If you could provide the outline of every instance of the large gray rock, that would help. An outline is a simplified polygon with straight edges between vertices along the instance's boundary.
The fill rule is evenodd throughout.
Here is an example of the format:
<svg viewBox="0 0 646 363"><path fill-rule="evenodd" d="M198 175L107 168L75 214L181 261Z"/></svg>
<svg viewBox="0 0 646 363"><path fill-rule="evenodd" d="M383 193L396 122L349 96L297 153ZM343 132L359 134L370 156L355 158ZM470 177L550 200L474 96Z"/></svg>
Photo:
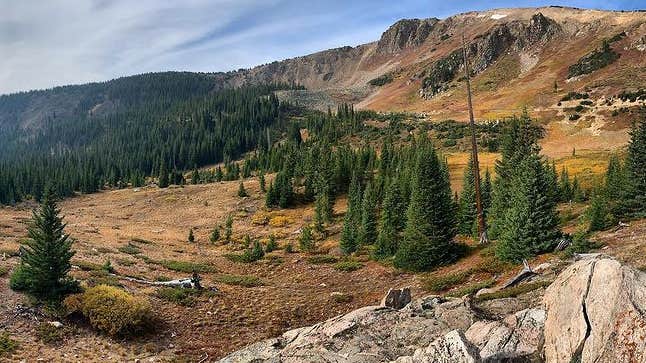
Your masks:
<svg viewBox="0 0 646 363"><path fill-rule="evenodd" d="M390 361L402 356L411 356L419 347L427 347L437 338L454 329L466 330L475 320L473 312L462 299L445 300L435 297L426 299L421 299L401 310L378 306L365 307L312 326L297 329L286 332L281 337L267 340L251 345L222 359L221 362L358 362L366 363Z"/></svg>
<svg viewBox="0 0 646 363"><path fill-rule="evenodd" d="M522 360L529 361L538 360L542 348L543 334L543 329L545 321L545 310L533 308L523 310L511 315L500 321L476 321L465 333L466 338L479 349L481 359L486 362L508 361L513 360L518 361Z"/></svg>
<svg viewBox="0 0 646 363"><path fill-rule="evenodd" d="M573 361L588 362L646 362L646 318L643 314L646 310L646 274L627 266L621 265L618 261L602 256L593 256L576 262L565 270L546 291L544 301L547 312L544 334L545 338L545 357L548 362L569 362Z"/></svg>
<svg viewBox="0 0 646 363"><path fill-rule="evenodd" d="M480 362L480 357L477 348L470 342L466 338L462 332L458 330L453 330L442 337L438 338L431 343L428 347L417 349L412 356L399 357L394 363L473 363Z"/></svg>
<svg viewBox="0 0 646 363"><path fill-rule="evenodd" d="M381 305L386 307L390 307L395 309L399 309L403 308L410 303L412 299L410 289L410 287L406 287L401 289L389 289L389 290L382 300Z"/></svg>

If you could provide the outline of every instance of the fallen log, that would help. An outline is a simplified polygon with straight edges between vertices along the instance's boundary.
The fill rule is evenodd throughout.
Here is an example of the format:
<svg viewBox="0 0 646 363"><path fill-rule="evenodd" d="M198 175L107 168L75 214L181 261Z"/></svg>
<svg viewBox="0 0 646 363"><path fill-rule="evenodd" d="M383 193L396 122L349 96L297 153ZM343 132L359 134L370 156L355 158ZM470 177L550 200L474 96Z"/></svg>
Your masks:
<svg viewBox="0 0 646 363"><path fill-rule="evenodd" d="M189 278L185 278L172 280L168 281L152 281L125 276L121 276L114 274L109 275L125 280L137 283L156 286L170 287L174 287L190 289L195 289L200 290L204 288L201 284L201 278L196 274Z"/></svg>
<svg viewBox="0 0 646 363"><path fill-rule="evenodd" d="M505 283L501 288L504 289L510 287L511 287L532 276L536 274L535 273L531 268L525 259L524 261L523 259L523 268L517 275L506 282Z"/></svg>
<svg viewBox="0 0 646 363"><path fill-rule="evenodd" d="M561 251L565 250L571 243L571 240L567 238L562 238L554 250L554 252Z"/></svg>

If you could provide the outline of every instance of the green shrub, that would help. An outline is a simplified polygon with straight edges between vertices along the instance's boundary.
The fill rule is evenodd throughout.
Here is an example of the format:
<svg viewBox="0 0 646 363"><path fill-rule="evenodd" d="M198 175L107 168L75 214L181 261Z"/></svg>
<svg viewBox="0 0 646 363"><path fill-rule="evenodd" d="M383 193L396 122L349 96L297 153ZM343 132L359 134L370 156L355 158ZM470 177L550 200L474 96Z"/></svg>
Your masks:
<svg viewBox="0 0 646 363"><path fill-rule="evenodd" d="M268 242L265 248L265 252L269 253L274 251L278 249L279 248L276 240L274 236L270 234Z"/></svg>
<svg viewBox="0 0 646 363"><path fill-rule="evenodd" d="M128 244L124 246L120 246L118 249L119 252L132 255L136 255L141 253L141 249L140 247L129 242Z"/></svg>
<svg viewBox="0 0 646 363"><path fill-rule="evenodd" d="M214 267L206 263L199 263L187 261L167 260L160 261L154 261L153 263L160 265L170 270L186 273L194 273L192 272L201 273L211 273L217 271Z"/></svg>
<svg viewBox="0 0 646 363"><path fill-rule="evenodd" d="M196 303L195 295L199 294L199 290L181 288L177 287L165 287L157 290L157 297L171 302L183 306L192 306Z"/></svg>
<svg viewBox="0 0 646 363"><path fill-rule="evenodd" d="M0 266L0 277L4 277L9 272L9 268L4 266Z"/></svg>
<svg viewBox="0 0 646 363"><path fill-rule="evenodd" d="M447 290L457 285L464 283L468 279L472 272L469 270L465 271L460 271L444 275L426 276L422 281L424 289L428 291L435 291L435 292Z"/></svg>
<svg viewBox="0 0 646 363"><path fill-rule="evenodd" d="M348 303L352 301L353 300L353 296L348 294L342 293L333 293L331 296L333 300L337 303Z"/></svg>
<svg viewBox="0 0 646 363"><path fill-rule="evenodd" d="M43 322L39 324L36 333L37 337L44 343L48 344L52 344L59 343L63 340L64 336L64 332L62 328L58 328L47 322Z"/></svg>
<svg viewBox="0 0 646 363"><path fill-rule="evenodd" d="M287 244L285 248L285 252L289 253L293 253L295 252L294 249L293 245L291 242Z"/></svg>
<svg viewBox="0 0 646 363"><path fill-rule="evenodd" d="M88 319L90 324L96 329L112 336L121 336L139 332L149 327L152 320L152 311L149 302L144 298L131 295L124 291L115 287L102 285L87 289L84 293L68 296L64 301L64 305L69 313L79 312Z"/></svg>
<svg viewBox="0 0 646 363"><path fill-rule="evenodd" d="M143 239L144 238L133 237L135 238L131 238L131 241L136 243L147 244L153 244L153 242L149 240Z"/></svg>
<svg viewBox="0 0 646 363"><path fill-rule="evenodd" d="M245 275L221 275L216 277L216 281L229 285L248 287L253 287L265 285L264 284L261 279L255 276Z"/></svg>
<svg viewBox="0 0 646 363"><path fill-rule="evenodd" d="M10 356L12 354L18 349L19 345L16 341L12 339L8 332L0 331L0 357L6 356Z"/></svg>
<svg viewBox="0 0 646 363"><path fill-rule="evenodd" d="M314 255L316 256L311 256L307 259L309 263L316 264L325 264L334 263L338 262L338 258L334 256L328 255Z"/></svg>
<svg viewBox="0 0 646 363"><path fill-rule="evenodd" d="M102 266L101 265L90 262L84 261L75 261L75 265L81 269L83 271L92 271L101 270Z"/></svg>
<svg viewBox="0 0 646 363"><path fill-rule="evenodd" d="M363 267L363 264L357 261L348 260L346 261L337 262L334 266L335 269L341 271L346 272L350 272L355 271Z"/></svg>
<svg viewBox="0 0 646 363"><path fill-rule="evenodd" d="M537 289L546 287L550 285L552 281L543 280L543 281L532 282L515 286L490 293L486 293L479 296L475 298L475 302L479 302L484 301L505 298L514 297L533 291Z"/></svg>

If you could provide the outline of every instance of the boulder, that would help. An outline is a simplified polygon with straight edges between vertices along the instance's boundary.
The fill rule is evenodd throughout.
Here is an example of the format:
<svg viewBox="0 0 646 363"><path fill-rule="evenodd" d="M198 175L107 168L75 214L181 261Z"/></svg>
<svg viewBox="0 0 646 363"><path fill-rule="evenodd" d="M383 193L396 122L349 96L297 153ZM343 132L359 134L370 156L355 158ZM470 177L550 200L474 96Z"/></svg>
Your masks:
<svg viewBox="0 0 646 363"><path fill-rule="evenodd" d="M564 271L547 290L544 297L544 302L547 312L544 332L545 340L545 357L547 362L569 362L573 361L588 362L646 362L646 318L643 314L646 310L646 274L627 266L621 265L618 261L602 255L592 255L573 264Z"/></svg>
<svg viewBox="0 0 646 363"><path fill-rule="evenodd" d="M474 321L474 315L462 299L450 299L446 300L438 298L432 301L421 299L414 304L409 304L401 310L380 306L365 307L312 326L291 330L279 337L253 344L222 359L221 362L332 362L374 363L393 360L403 356L412 356L416 349L430 346L435 339L454 329L466 330ZM449 342L441 346L452 344L453 340Z"/></svg>
<svg viewBox="0 0 646 363"><path fill-rule="evenodd" d="M401 289L390 289L384 297L381 302L381 306L390 307L396 309L402 309L412 301L410 287L406 287Z"/></svg>
<svg viewBox="0 0 646 363"><path fill-rule="evenodd" d="M503 321L476 321L465 333L466 338L479 349L481 359L486 362L530 360L538 358L542 349L543 329L545 318L545 310L533 308L523 310L508 316Z"/></svg>
<svg viewBox="0 0 646 363"><path fill-rule="evenodd" d="M457 330L453 330L445 335L434 340L428 347L417 349L412 356L399 357L394 363L425 363L429 362L438 363L473 363L480 362L480 357L477 348L469 342L461 331Z"/></svg>

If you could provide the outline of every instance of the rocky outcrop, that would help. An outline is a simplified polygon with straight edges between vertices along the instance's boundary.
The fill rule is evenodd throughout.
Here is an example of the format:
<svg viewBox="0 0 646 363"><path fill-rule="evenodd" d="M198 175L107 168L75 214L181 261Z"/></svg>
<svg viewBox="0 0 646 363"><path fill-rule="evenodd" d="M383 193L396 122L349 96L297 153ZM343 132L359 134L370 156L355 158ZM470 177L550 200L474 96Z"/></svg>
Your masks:
<svg viewBox="0 0 646 363"><path fill-rule="evenodd" d="M497 25L485 33L472 40L467 46L467 57L469 61L472 74L477 74L485 70L504 54L512 50L523 50L550 39L559 33L560 27L556 22L537 12L528 22L514 21ZM464 59L462 49L457 49L445 57L440 59L431 66L422 82L422 86L418 94L425 98L429 98L448 89L451 81L458 77L459 73L463 68Z"/></svg>
<svg viewBox="0 0 646 363"><path fill-rule="evenodd" d="M539 354L542 340L542 330L545 313L539 309L528 309L507 317L502 321L479 321L468 300L454 298L446 300L436 295L413 301L401 310L374 306L360 309L313 326L288 331L280 337L254 344L223 359L222 362L357 362L367 363L390 361L401 363L436 362L493 362L499 359L529 359Z"/></svg>
<svg viewBox="0 0 646 363"><path fill-rule="evenodd" d="M224 358L221 362L353 362L360 363L385 362L408 363L437 362L565 362L646 362L646 274L626 266L607 256L593 254L585 256L565 269L547 289L541 304L512 313L497 320L486 314L481 305L473 307L468 297L444 299L438 296L431 296L413 301L400 310L382 306L366 307L312 326L288 331L280 337L257 343Z"/></svg>
<svg viewBox="0 0 646 363"><path fill-rule="evenodd" d="M392 54L407 48L421 45L428 37L435 26L440 20L432 17L428 19L405 19L398 21L386 30L382 35L377 45L377 53L384 54Z"/></svg>
<svg viewBox="0 0 646 363"><path fill-rule="evenodd" d="M632 268L622 265L616 260L602 256L594 256L577 262L566 269L546 291L544 301L548 311L545 326L545 357L548 362L569 362L573 361L588 362L642 362L646 360L646 274Z"/></svg>

